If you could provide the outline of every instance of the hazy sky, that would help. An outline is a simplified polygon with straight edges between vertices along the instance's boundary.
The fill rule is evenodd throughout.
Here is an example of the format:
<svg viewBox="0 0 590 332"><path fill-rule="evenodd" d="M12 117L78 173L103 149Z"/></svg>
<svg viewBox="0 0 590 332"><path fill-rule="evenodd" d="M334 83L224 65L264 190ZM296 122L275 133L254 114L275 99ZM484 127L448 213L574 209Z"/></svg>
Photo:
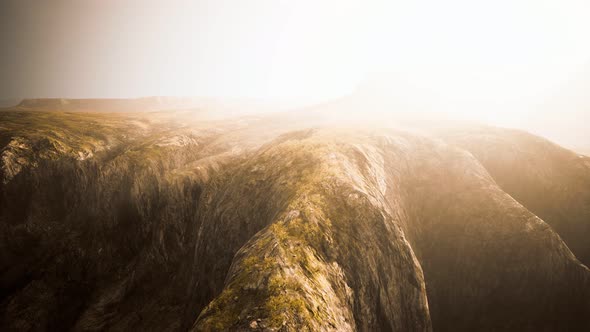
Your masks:
<svg viewBox="0 0 590 332"><path fill-rule="evenodd" d="M420 80L427 81L428 88L441 88L444 93L489 93L490 88L510 98L521 94L522 84L527 85L526 94L534 94L577 72L581 66L590 63L590 2L584 0L436 1L346 1L217 0L207 1L43 0L1 0L0 16L2 97L42 96L93 97L118 97L156 95L220 95L261 97L276 96L296 96L327 97L340 95L350 91L371 72L408 72ZM459 79L449 78L448 73L457 75Z"/></svg>
<svg viewBox="0 0 590 332"><path fill-rule="evenodd" d="M29 97L127 97L157 95L254 97L259 98L285 98L300 97L317 100L341 96L376 81L385 82L397 90L396 95L412 100L438 100L438 108L466 114L474 113L474 105L485 118L511 118L513 122L530 116L548 99L559 105L559 98L569 98L567 89L581 90L567 108L576 110L568 119L589 115L587 91L590 71L590 0L497 0L493 1L455 0L380 1L264 0L159 1L103 0L0 0L0 40L2 48L0 98Z"/></svg>

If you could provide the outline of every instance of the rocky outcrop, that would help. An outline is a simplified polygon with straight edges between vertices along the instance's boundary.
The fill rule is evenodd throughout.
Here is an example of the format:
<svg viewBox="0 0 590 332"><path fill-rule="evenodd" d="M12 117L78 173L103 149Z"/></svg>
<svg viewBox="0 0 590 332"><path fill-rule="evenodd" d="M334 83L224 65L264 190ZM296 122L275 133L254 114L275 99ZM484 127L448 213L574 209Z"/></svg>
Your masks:
<svg viewBox="0 0 590 332"><path fill-rule="evenodd" d="M305 139L296 134L293 139L280 138L266 149L256 154L237 170L228 188L220 190L228 202L242 202L243 206L215 209L219 216L204 214L208 220L218 220L210 225L203 224L203 234L217 234L198 243L195 267L222 253L213 249L230 251L224 256L234 257L223 288L220 294L201 314L193 329L198 330L245 329L251 325L278 330L430 330L430 322L422 270L400 227L384 209L377 190L365 181L377 181L375 176L363 173L345 156L349 147L313 135ZM215 265L225 264L219 269L224 276L230 262L216 261ZM202 279L210 279L212 270L208 269ZM255 228L236 229L245 223ZM225 235L214 230L233 230ZM198 293L203 282L196 283ZM239 199L245 195L249 200Z"/></svg>
<svg viewBox="0 0 590 332"><path fill-rule="evenodd" d="M158 115L119 115L5 112L2 121L3 181L0 188L0 329L4 330L157 330L180 331L251 330L282 331L579 330L590 329L590 271L575 258L588 248L568 235L568 229L586 229L589 201L583 180L588 166L582 159L532 136L499 129L470 132L456 129L426 136L393 130L313 128L297 122L281 123L279 115L219 122L175 121ZM541 194L518 195L521 188L535 192L546 187L536 185L542 173L548 182L571 189L552 192L554 203L535 205ZM572 197L568 192L580 194L567 210L562 205ZM512 164L517 178L500 169ZM565 220L552 211L567 211ZM519 149L506 149L506 141ZM37 145L45 139L52 144Z"/></svg>

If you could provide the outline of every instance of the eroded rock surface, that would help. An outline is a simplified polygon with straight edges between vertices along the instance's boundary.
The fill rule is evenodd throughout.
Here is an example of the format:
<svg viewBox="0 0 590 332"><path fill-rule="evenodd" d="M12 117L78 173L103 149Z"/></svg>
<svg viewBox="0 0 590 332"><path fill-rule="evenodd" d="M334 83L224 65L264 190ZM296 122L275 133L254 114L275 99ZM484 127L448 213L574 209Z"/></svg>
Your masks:
<svg viewBox="0 0 590 332"><path fill-rule="evenodd" d="M0 259L0 329L20 331L72 330L77 331L119 330L196 331L237 330L296 331L491 331L590 330L590 272L586 267L590 247L584 240L590 226L590 163L584 158L529 134L494 128L471 130L457 129L418 134L398 130L337 128L281 120L281 115L214 121L194 117L182 122L167 114L97 114L26 112L1 112Z"/></svg>

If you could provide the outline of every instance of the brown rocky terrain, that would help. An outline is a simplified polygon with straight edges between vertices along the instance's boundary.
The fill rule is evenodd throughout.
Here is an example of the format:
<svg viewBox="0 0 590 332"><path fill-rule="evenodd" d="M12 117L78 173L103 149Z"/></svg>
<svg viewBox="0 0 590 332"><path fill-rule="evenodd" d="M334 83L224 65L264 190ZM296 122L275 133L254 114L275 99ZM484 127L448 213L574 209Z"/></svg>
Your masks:
<svg viewBox="0 0 590 332"><path fill-rule="evenodd" d="M204 331L231 330L290 331L501 331L582 331L590 329L590 295L589 246L584 240L590 233L590 160L525 132L496 128L461 128L412 131L372 126L332 125L288 113L216 120L202 112L95 113L26 111L21 108L0 112L0 331L103 330Z"/></svg>

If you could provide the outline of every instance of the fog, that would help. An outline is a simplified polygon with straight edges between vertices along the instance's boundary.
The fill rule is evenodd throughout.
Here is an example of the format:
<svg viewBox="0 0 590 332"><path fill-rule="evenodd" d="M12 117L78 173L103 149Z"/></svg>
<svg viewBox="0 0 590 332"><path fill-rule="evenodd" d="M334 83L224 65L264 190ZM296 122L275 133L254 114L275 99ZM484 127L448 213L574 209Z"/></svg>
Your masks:
<svg viewBox="0 0 590 332"><path fill-rule="evenodd" d="M148 96L200 96L222 98L249 98L296 105L309 105L350 96L367 102L349 111L375 115L390 112L411 114L424 112L442 117L465 119L528 130L575 149L590 150L590 97L590 44L586 41L590 26L590 4L585 1L537 1L529 0L484 2L462 1L260 1L113 1L22 1L7 0L0 5L0 38L2 45L0 99L39 97L82 98L124 98Z"/></svg>

